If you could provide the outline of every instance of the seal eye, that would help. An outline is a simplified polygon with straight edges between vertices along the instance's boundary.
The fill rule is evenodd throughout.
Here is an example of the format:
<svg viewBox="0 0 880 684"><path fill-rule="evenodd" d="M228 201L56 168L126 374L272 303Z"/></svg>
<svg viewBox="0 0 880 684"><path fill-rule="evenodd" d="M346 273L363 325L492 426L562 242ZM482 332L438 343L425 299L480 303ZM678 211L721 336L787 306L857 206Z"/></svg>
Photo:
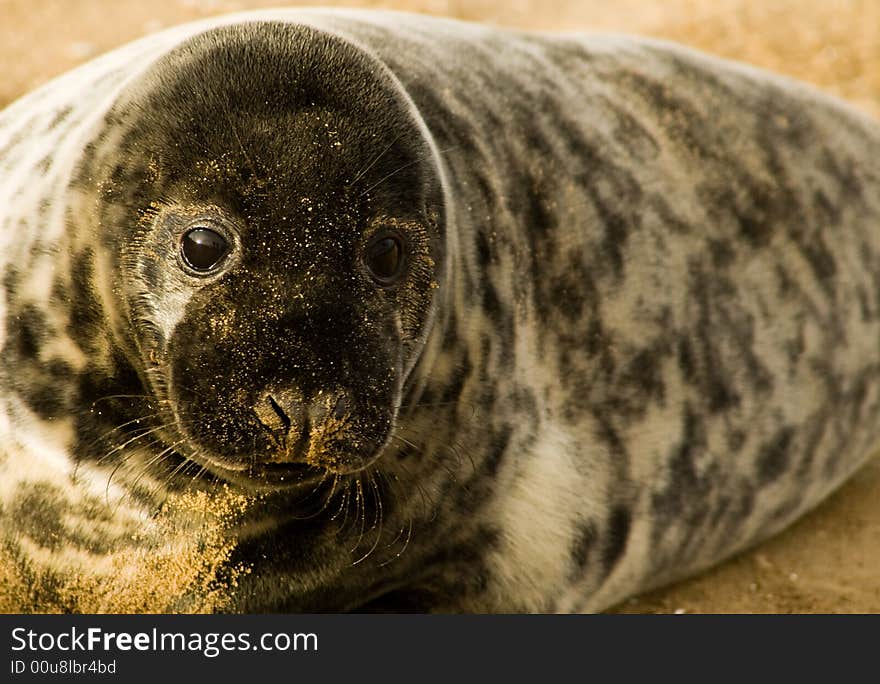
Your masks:
<svg viewBox="0 0 880 684"><path fill-rule="evenodd" d="M397 281L402 272L403 256L403 245L401 240L397 235L381 234L368 243L365 254L365 263L373 279L380 285L390 285Z"/></svg>
<svg viewBox="0 0 880 684"><path fill-rule="evenodd" d="M190 230L183 236L181 246L181 253L186 264L196 271L205 272L209 271L219 264L228 251L228 242L222 235L213 230L203 227L197 227Z"/></svg>

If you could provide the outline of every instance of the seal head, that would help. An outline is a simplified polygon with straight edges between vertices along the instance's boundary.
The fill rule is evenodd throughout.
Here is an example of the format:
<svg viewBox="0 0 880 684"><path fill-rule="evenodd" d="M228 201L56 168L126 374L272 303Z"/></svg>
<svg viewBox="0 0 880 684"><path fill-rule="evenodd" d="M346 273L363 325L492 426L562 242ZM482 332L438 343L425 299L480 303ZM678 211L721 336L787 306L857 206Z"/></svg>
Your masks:
<svg viewBox="0 0 880 684"><path fill-rule="evenodd" d="M121 97L109 114L126 152L115 159L98 151L82 173L98 178L100 227L108 281L118 283L124 314L114 327L114 339L158 400L164 423L160 433L168 448L226 478L255 482L301 481L359 470L376 459L389 439L410 372L418 360L432 321L433 302L446 258L441 177L428 133L401 87L379 61L347 40L302 25L262 22L204 32L164 57Z"/></svg>

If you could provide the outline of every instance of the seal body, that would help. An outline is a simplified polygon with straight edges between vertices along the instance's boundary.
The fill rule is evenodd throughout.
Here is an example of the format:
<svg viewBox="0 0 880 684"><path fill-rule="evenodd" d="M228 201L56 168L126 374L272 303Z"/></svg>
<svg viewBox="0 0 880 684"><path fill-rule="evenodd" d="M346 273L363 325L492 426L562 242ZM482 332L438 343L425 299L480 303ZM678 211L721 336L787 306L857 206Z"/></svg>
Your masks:
<svg viewBox="0 0 880 684"><path fill-rule="evenodd" d="M870 455L880 432L880 127L841 103L794 82L663 42L624 37L530 34L394 13L273 10L181 27L137 42L57 80L0 113L0 239L4 280L0 484L7 571L31 589L23 608L64 605L51 589L111 558L127 567L179 537L199 540L199 512L166 502L194 491L209 501L242 497L241 514L220 520L223 553L154 610L190 609L207 589L223 592L222 610L592 611L708 566L780 530L836 488Z"/></svg>

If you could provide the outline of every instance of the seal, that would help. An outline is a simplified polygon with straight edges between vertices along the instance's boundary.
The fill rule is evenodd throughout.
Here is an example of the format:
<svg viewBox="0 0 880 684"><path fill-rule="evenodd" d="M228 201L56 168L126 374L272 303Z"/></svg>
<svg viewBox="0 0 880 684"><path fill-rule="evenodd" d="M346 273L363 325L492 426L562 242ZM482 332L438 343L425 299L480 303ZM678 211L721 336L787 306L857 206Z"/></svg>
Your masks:
<svg viewBox="0 0 880 684"><path fill-rule="evenodd" d="M872 453L880 428L880 126L842 103L798 83L668 43L632 37L525 33L399 13L298 10L248 13L180 27L131 44L45 86L0 114L0 235L3 273L0 490L3 566L20 609L303 611L599 611L636 592L697 572L782 529L833 491ZM137 579L137 588L99 582L121 568ZM182 548L188 571L166 571ZM82 602L98 586L101 602Z"/></svg>

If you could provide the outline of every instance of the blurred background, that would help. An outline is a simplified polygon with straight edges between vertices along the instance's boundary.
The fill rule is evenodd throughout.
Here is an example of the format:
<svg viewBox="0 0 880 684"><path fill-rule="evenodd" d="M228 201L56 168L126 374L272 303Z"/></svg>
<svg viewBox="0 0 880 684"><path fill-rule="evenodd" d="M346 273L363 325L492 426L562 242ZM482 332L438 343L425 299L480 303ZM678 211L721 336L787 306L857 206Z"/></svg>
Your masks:
<svg viewBox="0 0 880 684"><path fill-rule="evenodd" d="M0 0L0 55L4 78L0 79L0 105L79 62L135 38L178 23L217 14L260 7L308 5L371 7L421 12L534 30L606 30L642 33L679 41L720 55L743 60L807 80L849 100L880 118L880 0L386 0L382 2L359 0L296 2L253 0Z"/></svg>
<svg viewBox="0 0 880 684"><path fill-rule="evenodd" d="M0 107L73 66L125 42L175 24L212 15L260 7L310 5L369 7L413 11L532 30L609 31L645 34L682 42L721 56L742 60L805 80L847 100L869 114L880 118L880 0L402 0L307 3L249 0L0 0ZM875 458L838 493L785 533L699 577L625 603L619 610L625 612L880 612L880 459Z"/></svg>

